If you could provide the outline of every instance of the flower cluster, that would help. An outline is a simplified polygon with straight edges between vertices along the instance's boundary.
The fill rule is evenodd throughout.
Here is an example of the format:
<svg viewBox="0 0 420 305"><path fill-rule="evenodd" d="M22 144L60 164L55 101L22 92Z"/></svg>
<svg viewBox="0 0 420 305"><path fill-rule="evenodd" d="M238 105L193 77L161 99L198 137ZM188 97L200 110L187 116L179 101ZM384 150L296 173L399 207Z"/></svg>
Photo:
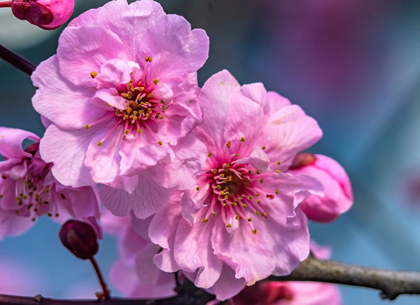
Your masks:
<svg viewBox="0 0 420 305"><path fill-rule="evenodd" d="M120 257L111 270L111 280L125 295L135 297L167 297L174 295L174 272L181 272L197 286L206 289L220 300L231 299L246 287L272 275L285 276L309 256L310 244L307 219L323 222L333 221L352 206L351 187L346 173L336 161L324 156L303 153L322 137L322 132L316 121L300 108L275 92L267 91L261 83L242 85L226 70L216 73L200 89L197 82L197 72L208 58L209 40L204 30L193 29L183 17L167 14L156 1L142 0L129 4L124 0L116 0L89 11L72 20L59 39L57 54L41 63L31 77L38 90L33 99L34 109L40 114L47 131L42 139L28 132L5 128L0 130L0 153L7 159L0 164L3 180L0 185L0 236L21 234L28 226L24 221L46 214L53 217L66 214L62 219L73 218L99 217L96 187L100 183L99 196L104 206L102 221L105 231L113 233L119 240ZM36 143L23 149L22 142L26 137ZM293 284L287 284L282 291L293 294Z"/></svg>
<svg viewBox="0 0 420 305"><path fill-rule="evenodd" d="M33 225L38 217L45 215L62 222L71 217L89 220L91 218L95 219L99 217L99 201L96 187L87 186L79 188L66 187L56 180L51 172L52 164L41 159L39 149L39 137L30 132L17 129L0 127L0 154L4 157L5 161L0 162L0 241L5 235L13 236L22 234ZM22 144L26 139L34 142L23 150Z"/></svg>

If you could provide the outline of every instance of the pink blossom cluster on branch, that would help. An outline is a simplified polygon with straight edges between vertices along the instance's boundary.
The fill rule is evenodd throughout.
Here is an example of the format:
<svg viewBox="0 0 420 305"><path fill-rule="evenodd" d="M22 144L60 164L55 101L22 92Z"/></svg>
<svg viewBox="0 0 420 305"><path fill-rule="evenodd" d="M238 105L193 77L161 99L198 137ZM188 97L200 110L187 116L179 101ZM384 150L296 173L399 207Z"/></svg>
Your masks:
<svg viewBox="0 0 420 305"><path fill-rule="evenodd" d="M155 298L172 296L175 283L174 272L180 272L197 286L205 289L221 300L231 299L250 286L272 275L283 276L290 274L310 254L310 241L307 220L330 222L349 209L353 201L349 179L340 165L329 157L302 153L322 138L322 132L316 121L305 113L301 108L275 92L267 91L262 83L242 85L226 70L216 73L200 89L197 82L197 72L208 59L209 39L203 29L193 29L182 16L166 14L156 1L142 0L129 4L124 0L117 0L86 12L73 20L60 36L57 54L41 63L31 77L38 90L33 99L34 109L40 114L47 131L42 139L28 132L5 128L0 129L0 153L7 159L0 164L3 179L0 183L0 236L21 234L40 216L46 214L62 221L72 218L99 220L98 183L100 200L103 204L102 226L119 238L120 257L111 270L111 280L120 291L130 297ZM297 285L311 295L321 284L259 284L255 289L276 289L280 286L286 300L299 295ZM27 138L35 143L23 150L22 141Z"/></svg>

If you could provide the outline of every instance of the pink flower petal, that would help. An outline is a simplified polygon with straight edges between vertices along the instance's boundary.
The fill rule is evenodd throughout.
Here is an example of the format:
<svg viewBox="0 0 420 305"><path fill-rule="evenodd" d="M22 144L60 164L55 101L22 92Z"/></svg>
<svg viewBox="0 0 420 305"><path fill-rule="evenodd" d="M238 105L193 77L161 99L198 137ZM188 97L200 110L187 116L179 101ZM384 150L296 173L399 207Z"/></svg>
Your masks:
<svg viewBox="0 0 420 305"><path fill-rule="evenodd" d="M139 48L137 44L141 39L148 27L160 16L164 15L164 12L161 6L158 2L145 0L147 1L136 1L129 5L128 5L126 1L112 1L105 4L99 11L97 19L97 25L102 26L116 34L124 42L128 55L128 59L135 61L137 58L137 53L141 50L143 46ZM144 56L140 61L144 62ZM151 56L150 54L146 56Z"/></svg>
<svg viewBox="0 0 420 305"><path fill-rule="evenodd" d="M1 155L9 159L14 159L12 158L20 159L26 157L33 157L30 153L24 151L22 147L23 142L26 138L34 142L39 142L40 138L36 135L30 132L18 129L0 127L0 155Z"/></svg>
<svg viewBox="0 0 420 305"><path fill-rule="evenodd" d="M314 119L306 115L302 109L296 105L283 107L271 116L267 123L266 131L263 138L258 142L263 146L268 147L265 151L272 162L281 161L280 170L287 170L292 162L297 153L306 149L315 144L322 136L322 132L317 123Z"/></svg>
<svg viewBox="0 0 420 305"><path fill-rule="evenodd" d="M155 181L155 182L164 187L171 188L175 188L179 190L185 190L190 188L195 185L195 177L201 170L201 168L206 160L207 150L203 143L199 141L192 135L190 135L180 140L176 146L172 146L172 149L177 157L170 163L166 164L162 162L150 170Z"/></svg>
<svg viewBox="0 0 420 305"><path fill-rule="evenodd" d="M205 31L200 29L191 30L191 24L184 18L177 15L162 15L155 20L155 22L151 23L141 39L136 46L139 51L137 62L143 62L145 57L150 56L153 58L152 67L153 78L167 74L185 72L189 73L194 72L201 68L204 64L208 57L209 45L209 39Z"/></svg>
<svg viewBox="0 0 420 305"><path fill-rule="evenodd" d="M233 269L235 270L235 275L237 279L244 278L246 285L253 285L256 281L261 280L271 275L275 268L276 263L276 259L273 247L274 245L271 241L270 234L280 234L279 228L275 227L270 229L266 228L266 220L257 218L253 219L253 225L257 230L257 234L253 234L251 228L244 218L239 225L239 229L228 232L222 218L218 217L214 225L211 240L215 254ZM287 238L283 231L282 237ZM275 232L271 231L275 228ZM204 226L207 224L200 224Z"/></svg>
<svg viewBox="0 0 420 305"><path fill-rule="evenodd" d="M239 159L231 163L247 164L251 164L255 169L262 171L260 172L267 172L269 169L270 160L269 159L265 152L261 148L257 147L255 147L251 153L249 157Z"/></svg>
<svg viewBox="0 0 420 305"><path fill-rule="evenodd" d="M280 109L286 106L290 106L291 102L286 98L275 92L271 91L269 91L266 96L267 100L265 105L264 108L264 113L269 116L271 115Z"/></svg>
<svg viewBox="0 0 420 305"><path fill-rule="evenodd" d="M225 142L230 141L232 150L242 155L243 154L247 155L250 153L250 149L254 148L258 139L260 138L263 131L264 119L263 109L261 106L262 100L258 103L249 99L240 93L237 93L232 96L227 112L226 122L224 124L224 136ZM259 84L254 85L248 85L247 90L248 95L253 90L257 91L256 96L262 89Z"/></svg>
<svg viewBox="0 0 420 305"><path fill-rule="evenodd" d="M84 128L86 124L92 123L107 113L103 110L91 104L90 100L94 93L92 89L80 87L76 87L68 81L64 80L60 73L58 63L58 57L54 55L39 65L31 77L34 85L39 88L32 100L34 108L43 116L63 128L72 129Z"/></svg>
<svg viewBox="0 0 420 305"><path fill-rule="evenodd" d="M70 22L67 27L78 27L86 25L95 25L97 21L98 14L100 10L101 9L90 9L84 13L79 15Z"/></svg>
<svg viewBox="0 0 420 305"><path fill-rule="evenodd" d="M116 123L112 121L105 125L99 125L102 127L100 131L96 132L90 143L86 153L85 165L90 168L93 180L98 183L109 183L113 182L116 176L120 174L120 167L121 157L119 154L120 145L124 145L122 140L124 132L122 126L112 130Z"/></svg>
<svg viewBox="0 0 420 305"><path fill-rule="evenodd" d="M98 73L101 65L110 59L118 58L122 59L126 59L124 50L125 48L124 44L116 34L103 28L88 26L70 27L65 29L59 39L59 46L57 50L61 75L67 80L77 86L92 87L96 87L97 81L90 76L92 72Z"/></svg>
<svg viewBox="0 0 420 305"><path fill-rule="evenodd" d="M146 140L144 138L148 136L146 131L140 138L140 136L135 138L128 143L123 144L120 151L121 161L120 169L122 174L127 175L136 175L141 171L147 169L151 169L168 156L169 150L165 144L165 146L161 146L157 144L145 144Z"/></svg>
<svg viewBox="0 0 420 305"><path fill-rule="evenodd" d="M121 190L111 188L103 184L100 189L100 197L103 203L114 215L121 216L128 215L132 210L137 218L145 219L155 213L161 208L167 204L172 191L173 190L164 188L155 183L150 177L148 172L146 171L139 175L139 182L135 191L131 194Z"/></svg>
<svg viewBox="0 0 420 305"><path fill-rule="evenodd" d="M209 242L212 232L212 227L203 223L197 223L191 227L186 221L181 221L178 227L176 236L174 253L177 264L184 270L188 272L194 272L198 267L198 272L194 282L196 286L206 288L213 286L220 276L222 269L223 262L215 256L212 246Z"/></svg>
<svg viewBox="0 0 420 305"><path fill-rule="evenodd" d="M222 271L220 277L216 283L215 283L211 289L211 293L213 293L216 295L217 299L223 301L231 298L236 295L242 290L246 287L243 279L238 279L235 277L235 273L227 264L223 264Z"/></svg>
<svg viewBox="0 0 420 305"><path fill-rule="evenodd" d="M230 100L234 94L240 90L240 85L236 80L227 70L223 70L208 79L200 92L199 98L205 119L200 127L205 133L212 135L212 141L214 141L213 145L217 147L222 147L227 143L224 143L224 125L227 118Z"/></svg>
<svg viewBox="0 0 420 305"><path fill-rule="evenodd" d="M64 185L75 187L91 185L95 184L91 176L90 171L84 164L86 152L91 141L95 128L89 130L63 131L53 124L47 130L40 144L40 150L42 158L48 163L52 162L54 165L52 168L52 173L57 180Z"/></svg>
<svg viewBox="0 0 420 305"><path fill-rule="evenodd" d="M296 174L300 173L312 176L321 181L325 189L325 196L321 197L314 195L305 200L302 204L302 209L311 221L329 222L333 221L343 213L344 213L353 205L353 198L350 181L344 169L334 160L328 157L317 154L315 163L290 172Z"/></svg>

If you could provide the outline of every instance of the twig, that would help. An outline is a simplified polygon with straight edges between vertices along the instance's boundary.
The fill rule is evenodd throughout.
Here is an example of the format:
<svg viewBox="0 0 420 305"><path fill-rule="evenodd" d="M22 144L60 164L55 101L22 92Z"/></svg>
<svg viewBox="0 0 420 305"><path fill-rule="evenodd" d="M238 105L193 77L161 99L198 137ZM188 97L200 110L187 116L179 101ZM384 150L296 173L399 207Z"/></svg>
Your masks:
<svg viewBox="0 0 420 305"><path fill-rule="evenodd" d="M310 256L306 261L302 262L289 276L283 277L271 277L267 280L296 281L309 281L331 283L370 288L380 290L382 299L387 299L394 300L400 295L407 294L420 295L420 272L397 271L351 265L329 260L320 260Z"/></svg>
<svg viewBox="0 0 420 305"><path fill-rule="evenodd" d="M393 300L400 295L407 294L420 294L420 272L414 272L396 271L365 267L351 265L329 260L320 260L310 256L306 261L302 262L289 276L281 277L271 277L265 280L274 281L311 281L340 284L370 288L380 290L382 298ZM94 300L57 300L41 297L43 296L25 297L0 295L0 304L44 305L91 305L95 304L116 305L134 304L143 305L179 305L183 304L196 305L206 304L212 297L202 289L198 288L186 288L186 293L172 298L159 300L118 299ZM189 281L185 280L184 285L192 285Z"/></svg>
<svg viewBox="0 0 420 305"><path fill-rule="evenodd" d="M107 287L107 285L104 279L101 271L94 256L93 256L88 260L90 260L94 268L98 278L100 284L102 288L103 292L100 298L99 299L105 298L103 299L109 299L110 297L110 292Z"/></svg>
<svg viewBox="0 0 420 305"><path fill-rule="evenodd" d="M31 75L34 70L35 70L36 66L29 62L29 61L1 45L0 46L0 58L4 60L13 66L25 73L29 75Z"/></svg>

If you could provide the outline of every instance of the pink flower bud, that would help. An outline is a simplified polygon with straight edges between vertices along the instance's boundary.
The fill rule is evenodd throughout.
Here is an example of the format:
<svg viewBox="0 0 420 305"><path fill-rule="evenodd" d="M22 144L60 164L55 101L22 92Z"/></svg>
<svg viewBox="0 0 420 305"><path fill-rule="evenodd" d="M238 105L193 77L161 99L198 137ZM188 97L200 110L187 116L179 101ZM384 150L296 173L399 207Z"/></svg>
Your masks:
<svg viewBox="0 0 420 305"><path fill-rule="evenodd" d="M18 19L25 20L45 30L50 30L58 28L68 20L73 12L74 6L74 0L13 0L11 6L12 12Z"/></svg>
<svg viewBox="0 0 420 305"><path fill-rule="evenodd" d="M308 153L301 153L296 156L290 169L290 173L295 175L299 174L303 174L311 176L323 183L324 187L325 197L321 197L313 195L301 203L301 208L308 218L314 221L325 222L329 222L333 221L341 214L347 211L351 206L353 202L353 197L351 185L348 177L345 171L338 162L328 157L321 155L315 155Z"/></svg>
<svg viewBox="0 0 420 305"><path fill-rule="evenodd" d="M70 220L65 223L62 227L59 234L60 239L64 246L77 257L84 260L92 258L97 252L99 247L98 245L97 238L94 228L88 223L75 220Z"/></svg>

